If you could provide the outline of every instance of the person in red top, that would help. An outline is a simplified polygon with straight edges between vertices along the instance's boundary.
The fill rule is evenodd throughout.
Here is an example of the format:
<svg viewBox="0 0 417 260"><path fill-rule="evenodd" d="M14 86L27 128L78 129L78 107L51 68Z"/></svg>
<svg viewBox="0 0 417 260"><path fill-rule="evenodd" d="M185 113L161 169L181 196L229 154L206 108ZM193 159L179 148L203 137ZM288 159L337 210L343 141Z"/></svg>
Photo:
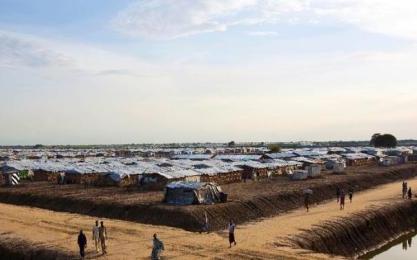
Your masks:
<svg viewBox="0 0 417 260"><path fill-rule="evenodd" d="M345 201L345 193L342 189L341 191L340 196L340 210L343 210L344 209Z"/></svg>

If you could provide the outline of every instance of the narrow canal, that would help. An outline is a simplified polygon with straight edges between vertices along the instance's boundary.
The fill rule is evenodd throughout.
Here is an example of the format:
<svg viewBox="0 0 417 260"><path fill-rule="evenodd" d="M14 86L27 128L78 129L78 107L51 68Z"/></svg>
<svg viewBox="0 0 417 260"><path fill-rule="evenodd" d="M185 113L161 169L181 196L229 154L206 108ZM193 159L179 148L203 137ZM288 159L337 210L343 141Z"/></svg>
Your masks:
<svg viewBox="0 0 417 260"><path fill-rule="evenodd" d="M369 253L359 258L361 259L384 260L400 259L403 260L417 260L417 233L414 232L409 234L405 235L375 251Z"/></svg>

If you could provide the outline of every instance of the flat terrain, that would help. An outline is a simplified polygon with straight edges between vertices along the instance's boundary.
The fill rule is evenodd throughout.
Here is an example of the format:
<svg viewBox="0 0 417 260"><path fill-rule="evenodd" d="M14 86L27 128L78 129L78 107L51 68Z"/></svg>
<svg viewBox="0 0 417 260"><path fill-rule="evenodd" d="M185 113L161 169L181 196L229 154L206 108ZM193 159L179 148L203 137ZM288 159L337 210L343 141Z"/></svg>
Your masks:
<svg viewBox="0 0 417 260"><path fill-rule="evenodd" d="M142 259L149 258L152 234L157 233L167 246L164 255L167 259L229 258L258 259L264 258L275 259L282 257L302 259L326 258L326 255L312 254L310 252L278 246L286 243L286 239L300 232L308 230L324 221L341 217L371 208L375 211L375 207L386 207L395 203L405 203L401 196L401 182L388 184L363 192L355 193L353 204L347 203L345 210L340 211L335 199L312 207L308 214L301 208L276 217L264 219L260 221L238 226L236 233L238 245L229 250L226 231L221 231L208 234L202 234L185 231L181 229L143 224L118 220L104 219L107 225L109 234L109 254L99 259ZM76 254L76 246L75 239L80 228L86 230L88 235L95 218L77 214L54 212L49 210L4 204L0 204L0 239L13 237L27 241L34 247L46 247ZM94 258L98 257L92 250L90 241L88 252L88 258ZM410 186L417 190L417 179L407 181Z"/></svg>
<svg viewBox="0 0 417 260"><path fill-rule="evenodd" d="M15 187L0 187L0 192L10 192L43 196L49 196L71 198L76 198L82 200L92 200L98 203L109 203L118 204L126 206L133 205L155 205L166 206L161 203L163 198L163 191L140 191L134 188L104 187L95 187L93 186L86 188L82 185L57 185L53 183L43 182L26 182L19 186ZM224 191L229 194L228 198L230 202L262 196L267 196L275 192L286 193L300 190L309 187L317 185L330 184L338 182L345 182L354 177L382 173L390 170L405 169L413 165L410 164L388 167L370 166L348 167L345 174L335 175L325 171L322 177L314 179L310 179L302 181L291 181L287 176L279 176L269 179L262 179L259 181L250 181L238 183L226 184L221 186Z"/></svg>
<svg viewBox="0 0 417 260"><path fill-rule="evenodd" d="M202 218L204 211L208 211L212 230L221 230L228 219L232 217L239 224L284 213L303 205L302 189L309 188L314 190L313 202L320 202L333 197L337 186L347 189L350 185L357 191L368 189L378 185L417 176L417 164L408 164L390 167L351 167L342 175L325 174L320 178L301 181L290 181L288 177L282 176L256 182L238 183L222 186L223 190L230 195L227 203L211 205L175 206L162 204L163 192L141 192L134 188L129 189L114 187L101 188L95 187L86 188L80 185L59 185L43 182L26 183L17 187L0 187L0 202L37 207L58 211L62 211L94 216L125 220L148 224L177 227L192 231L198 231L202 224Z"/></svg>

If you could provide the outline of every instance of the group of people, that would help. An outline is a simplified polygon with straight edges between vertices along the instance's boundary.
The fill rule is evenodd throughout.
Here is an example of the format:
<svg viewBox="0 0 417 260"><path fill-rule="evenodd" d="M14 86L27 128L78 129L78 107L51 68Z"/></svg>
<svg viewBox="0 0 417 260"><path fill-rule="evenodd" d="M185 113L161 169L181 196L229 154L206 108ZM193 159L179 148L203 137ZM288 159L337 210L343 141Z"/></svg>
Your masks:
<svg viewBox="0 0 417 260"><path fill-rule="evenodd" d="M106 254L107 253L106 248L107 230L105 226L103 221L100 222L100 226L98 220L96 220L95 225L92 230L92 240L94 241L96 252L99 253L99 248L101 248L102 254ZM85 250L87 246L87 239L83 231L84 230L80 230L77 241L78 243L81 259L84 259L85 255Z"/></svg>
<svg viewBox="0 0 417 260"><path fill-rule="evenodd" d="M342 189L338 186L336 189L337 204L338 202L340 205L340 210L344 210L345 202L346 193L345 193L344 189ZM354 190L352 186L350 186L348 190L348 194L350 203L352 203L353 198L353 194Z"/></svg>
<svg viewBox="0 0 417 260"><path fill-rule="evenodd" d="M101 248L102 255L107 254L106 245L106 241L108 238L107 234L107 230L105 226L103 221L100 221L100 226L98 220L96 220L95 225L92 230L92 240L94 241L96 252L99 253ZM161 254L164 249L164 245L162 241L157 237L157 234L153 234L153 243L151 255L151 260L159 260ZM87 246L87 239L83 231L84 230L80 230L77 241L79 247L79 251L81 259L85 259L85 250Z"/></svg>
<svg viewBox="0 0 417 260"><path fill-rule="evenodd" d="M403 181L402 186L402 197L403 199L407 198L411 200L412 198L412 192L411 187L408 187L408 183L405 181Z"/></svg>
<svg viewBox="0 0 417 260"><path fill-rule="evenodd" d="M336 190L337 203L340 204L340 210L343 210L345 205L345 201L346 195L345 191L339 187L337 187ZM307 212L309 212L310 202L312 192L305 192L304 195L304 205L306 209ZM354 190L352 186L348 188L348 195L350 203L352 203Z"/></svg>
<svg viewBox="0 0 417 260"><path fill-rule="evenodd" d="M99 221L97 220L93 228L92 233L92 238L95 244L96 252L99 253L99 248L101 248L103 254L107 254L106 247L107 231L104 225L103 221L101 221L99 226ZM153 234L153 244L151 256L151 260L159 260L161 254L164 249L164 245L162 241L158 239L157 234ZM227 227L229 238L229 245L230 249L233 245L236 245L235 232L236 225L232 219L228 223ZM79 246L81 259L84 259L85 255L85 249L87 245L87 240L82 229L78 236L78 244ZM337 186L336 191L337 203L341 204L340 205L340 210L343 210L345 205L345 199L346 195L344 190ZM412 200L412 191L410 186L409 188L407 182L403 181L402 186L402 195L403 199L407 198ZM204 219L202 228L201 232L205 232L209 233L209 221L208 216L205 210L203 218ZM304 193L304 201L307 212L309 211L310 197L310 193ZM354 190L352 186L348 190L348 195L350 203L352 203Z"/></svg>
<svg viewBox="0 0 417 260"><path fill-rule="evenodd" d="M102 220L99 227L99 221L96 221L95 225L93 228L92 237L95 244L96 251L98 254L100 246L103 254L107 254L106 247L107 231ZM164 249L164 245L162 241L158 239L157 234L154 234L153 239L153 244L151 256L151 260L156 260L160 259L161 254ZM229 245L230 249L233 245L236 245L235 232L236 225L232 219L228 223L227 227L229 239ZM87 245L87 240L82 230L81 229L78 238L78 244L80 248L80 253L81 259L84 259L85 253L85 249ZM337 203L340 204L340 210L343 210L345 205L345 200L346 194L344 190L337 186L336 191ZM411 199L412 195L411 187L408 187L407 182L403 181L402 186L402 196L404 200L406 198ZM203 224L200 233L205 232L209 233L209 221L208 216L205 210L203 218ZM307 212L309 211L310 199L310 193L304 193L304 202ZM354 190L351 185L348 190L348 195L350 203L352 203Z"/></svg>

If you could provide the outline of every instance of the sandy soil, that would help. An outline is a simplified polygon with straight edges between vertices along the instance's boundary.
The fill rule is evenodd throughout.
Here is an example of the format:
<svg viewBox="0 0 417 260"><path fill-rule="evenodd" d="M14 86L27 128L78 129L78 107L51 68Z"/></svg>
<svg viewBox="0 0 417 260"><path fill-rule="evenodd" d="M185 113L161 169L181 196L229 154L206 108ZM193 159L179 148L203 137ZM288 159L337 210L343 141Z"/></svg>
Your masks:
<svg viewBox="0 0 417 260"><path fill-rule="evenodd" d="M178 207L161 203L164 192L142 192L134 188L128 189L116 187L92 187L86 188L80 185L59 185L43 182L29 182L13 187L0 187L0 202L18 205L32 206L62 212L67 212L99 217L104 217L155 225L161 225L180 228L190 231L199 231L202 223L201 216L206 209L211 217L211 230L222 230L231 215L240 224L262 218L275 216L294 209L303 205L302 190L308 188L314 189L315 195L311 201L321 202L333 197L336 186L343 187L353 186L356 191L365 190L378 185L417 176L417 164L410 163L391 167L349 167L346 174L334 175L325 173L322 177L300 181L291 181L285 176L281 176L270 179L265 179L258 182L237 183L221 186L229 195L228 202L212 205L194 205Z"/></svg>
<svg viewBox="0 0 417 260"><path fill-rule="evenodd" d="M109 254L99 259L139 259L148 258L150 253L152 233L157 233L164 242L166 247L164 255L167 259L186 259L209 258L227 259L231 258L252 259L276 259L280 257L301 259L326 258L327 256L277 245L284 245L287 237L308 229L322 221L348 215L363 210L372 206L381 206L402 201L401 196L401 183L398 182L377 187L374 189L355 194L351 205L348 201L345 210L341 211L335 200L313 206L308 214L303 208L279 216L240 226L236 229L237 246L229 250L228 246L227 235L224 231L208 234L201 234L189 232L180 229L148 225L116 220L104 219L109 235ZM36 246L42 246L72 252L77 255L76 237L80 227L86 231L89 239L91 238L90 231L95 218L76 214L62 213L42 209L0 204L0 240L2 236L14 237L25 240ZM87 249L88 258L99 258L92 248L91 239ZM417 191L417 179L407 181Z"/></svg>

